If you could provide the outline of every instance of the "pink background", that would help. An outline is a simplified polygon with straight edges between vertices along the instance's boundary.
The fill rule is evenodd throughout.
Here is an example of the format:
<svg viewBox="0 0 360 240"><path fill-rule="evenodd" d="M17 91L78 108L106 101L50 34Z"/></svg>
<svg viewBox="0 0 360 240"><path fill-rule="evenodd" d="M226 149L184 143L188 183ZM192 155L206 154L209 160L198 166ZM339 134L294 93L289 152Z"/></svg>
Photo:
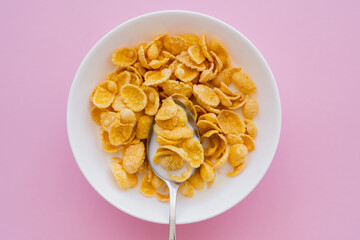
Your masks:
<svg viewBox="0 0 360 240"><path fill-rule="evenodd" d="M114 1L38 1L0 0L0 107L1 111L0 142L2 156L0 163L0 239L167 239L168 226L150 223L132 217L116 209L95 192L82 175L71 152L66 131L66 108L68 93L76 70L90 48L106 33L126 20L151 11L171 9L182 9L202 12L218 18L237 28L257 46L267 60L276 78L282 102L283 122L279 147L271 167L259 185L247 198L230 210L214 218L198 223L178 226L178 239L347 239L360 239L360 233L360 163L359 144L360 102L359 98L360 78L359 68L360 60L360 1L331 1L327 0L295 1L282 0L272 1L259 0L253 1L198 1L190 0L176 1L154 0L150 3L118 0Z"/></svg>

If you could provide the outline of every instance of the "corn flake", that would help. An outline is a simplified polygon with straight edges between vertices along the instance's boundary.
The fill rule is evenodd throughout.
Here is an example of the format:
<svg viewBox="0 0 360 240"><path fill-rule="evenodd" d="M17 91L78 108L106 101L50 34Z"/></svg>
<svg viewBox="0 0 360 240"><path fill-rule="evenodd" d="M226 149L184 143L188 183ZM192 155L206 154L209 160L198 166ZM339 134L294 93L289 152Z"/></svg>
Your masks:
<svg viewBox="0 0 360 240"><path fill-rule="evenodd" d="M138 52L139 60L140 64L143 68L150 69L151 69L150 65L149 65L145 55L145 51L143 46L140 46Z"/></svg>
<svg viewBox="0 0 360 240"><path fill-rule="evenodd" d="M170 145L163 145L165 146L160 146L158 149L159 151L168 150L173 152L180 156L181 158L188 162L192 161L191 160L191 159L188 153L182 148Z"/></svg>
<svg viewBox="0 0 360 240"><path fill-rule="evenodd" d="M227 85L225 83L221 82L220 85L220 89L223 93L227 95L229 99L233 101L234 100L238 100L236 99L242 98L242 94L240 92L236 93L235 93L229 89Z"/></svg>
<svg viewBox="0 0 360 240"><path fill-rule="evenodd" d="M123 168L120 163L114 161L110 164L110 168L117 182L121 189L125 190L130 188L134 188L137 184L138 180L136 175L134 174L128 174Z"/></svg>
<svg viewBox="0 0 360 240"><path fill-rule="evenodd" d="M211 55L208 50L206 39L206 35L204 34L202 34L200 40L200 44L203 54L208 60L209 62L213 62L213 59Z"/></svg>
<svg viewBox="0 0 360 240"><path fill-rule="evenodd" d="M255 151L255 145L254 141L250 136L245 134L241 134L241 136L244 142L244 144L248 149L249 152L253 151L254 149Z"/></svg>
<svg viewBox="0 0 360 240"><path fill-rule="evenodd" d="M233 172L228 173L227 176L232 177L234 177L240 174L243 170L245 166L245 161L243 161L243 162L236 167L235 167Z"/></svg>
<svg viewBox="0 0 360 240"><path fill-rule="evenodd" d="M95 106L91 109L91 115L93 120L99 125L101 125L101 114L107 111L106 109L100 109Z"/></svg>
<svg viewBox="0 0 360 240"><path fill-rule="evenodd" d="M252 79L246 74L242 72L237 72L232 75L231 79L235 86L242 92L246 94L251 94L255 93L256 89L256 86Z"/></svg>
<svg viewBox="0 0 360 240"><path fill-rule="evenodd" d="M113 102L111 106L115 111L119 111L125 108L127 108L127 107L122 98L120 94L119 94L117 95L116 95Z"/></svg>
<svg viewBox="0 0 360 240"><path fill-rule="evenodd" d="M207 120L199 120L197 123L198 129L200 134L203 134L211 130L216 130L220 131L221 129L215 124L214 123Z"/></svg>
<svg viewBox="0 0 360 240"><path fill-rule="evenodd" d="M196 110L197 115L197 119L196 117L195 120L199 119L200 116L207 113L205 109L199 105L194 105L195 110Z"/></svg>
<svg viewBox="0 0 360 240"><path fill-rule="evenodd" d="M178 55L176 57L177 60L182 63L186 66L192 69L194 69L198 71L204 71L206 68L206 64L205 66L204 62L200 64L195 63L190 57L187 51L183 51Z"/></svg>
<svg viewBox="0 0 360 240"><path fill-rule="evenodd" d="M155 189L151 183L151 180L149 180L149 176L153 174L152 173L150 170L147 174L145 174L140 184L140 191L144 196L148 197L152 197L156 192L156 187Z"/></svg>
<svg viewBox="0 0 360 240"><path fill-rule="evenodd" d="M193 88L193 93L195 97L200 104L203 104L212 107L217 107L220 102L220 100L218 96L213 89L210 88L206 86L200 84L198 85L194 85Z"/></svg>
<svg viewBox="0 0 360 240"><path fill-rule="evenodd" d="M225 69L220 72L219 73L212 82L215 87L220 87L221 83L224 83L225 85L229 85L231 81L231 77L233 73L233 70L229 68L227 69Z"/></svg>
<svg viewBox="0 0 360 240"><path fill-rule="evenodd" d="M169 201L170 197L170 195L168 194L162 194L157 192L155 193L156 197L160 200L158 201L165 202Z"/></svg>
<svg viewBox="0 0 360 240"><path fill-rule="evenodd" d="M211 167L208 163L204 162L200 167L200 174L203 180L204 179L206 182L210 182L215 176L215 171L212 166Z"/></svg>
<svg viewBox="0 0 360 240"><path fill-rule="evenodd" d="M163 38L163 45L166 51L170 52L171 54L176 55L182 52L182 51L186 51L188 47L186 40L181 37L177 36L167 36Z"/></svg>
<svg viewBox="0 0 360 240"><path fill-rule="evenodd" d="M216 160L213 167L215 169L219 168L225 164L229 157L230 149L229 147L226 147L225 151L222 153L221 157Z"/></svg>
<svg viewBox="0 0 360 240"><path fill-rule="evenodd" d="M174 181L177 182L183 182L187 180L191 175L192 170L191 167L188 166L185 171L184 170L181 174L181 176L171 175L173 174L168 174L168 177ZM190 185L192 188L191 184Z"/></svg>
<svg viewBox="0 0 360 240"><path fill-rule="evenodd" d="M110 130L109 133L109 139L111 144L115 146L121 145L125 143L131 136L133 132L134 126L134 124L123 124L119 122L116 122L116 123L112 125Z"/></svg>
<svg viewBox="0 0 360 240"><path fill-rule="evenodd" d="M120 67L125 67L130 66L136 62L137 58L137 53L135 49L123 47L118 49L113 52L112 57L111 59L113 64Z"/></svg>
<svg viewBox="0 0 360 240"><path fill-rule="evenodd" d="M176 56L175 56L172 54L164 50L163 49L162 53L164 56L165 57L170 59L171 60L176 60Z"/></svg>
<svg viewBox="0 0 360 240"><path fill-rule="evenodd" d="M243 144L235 144L230 147L229 161L230 165L234 167L238 165L244 161L248 154L248 150L246 146Z"/></svg>
<svg viewBox="0 0 360 240"><path fill-rule="evenodd" d="M136 137L139 139L146 139L148 136L149 128L151 124L153 118L147 115L144 115L140 117L137 123L136 130Z"/></svg>
<svg viewBox="0 0 360 240"><path fill-rule="evenodd" d="M235 99L237 100L232 101L232 105L227 107L229 109L234 110L244 106L248 98L248 94L247 96L246 94L244 98L241 94L241 98Z"/></svg>
<svg viewBox="0 0 360 240"><path fill-rule="evenodd" d="M224 133L227 134L233 133L234 134L244 134L245 132L245 124L241 117L236 113L232 111L228 110L223 110L219 112L218 118L219 126Z"/></svg>
<svg viewBox="0 0 360 240"><path fill-rule="evenodd" d="M114 99L117 92L117 88L116 84L112 81L107 80L98 85L95 89L92 96L92 101L95 106L102 109L105 108L109 107L112 103Z"/></svg>
<svg viewBox="0 0 360 240"><path fill-rule="evenodd" d="M177 108L177 104L173 101L174 100L170 97L164 100L163 99L162 105L156 115L155 118L156 121L160 120L161 121L167 120L173 118L176 114L178 109Z"/></svg>
<svg viewBox="0 0 360 240"><path fill-rule="evenodd" d="M159 143L157 144L164 145L177 145L182 141L178 140L169 140L163 137L159 136L158 137L157 135L156 140Z"/></svg>
<svg viewBox="0 0 360 240"><path fill-rule="evenodd" d="M137 69L138 73L140 73L140 74L143 78L147 70L146 69L142 67L140 62L136 62L133 66Z"/></svg>
<svg viewBox="0 0 360 240"><path fill-rule="evenodd" d="M145 159L142 164L139 168L137 172L139 173L143 173L147 172L149 168L149 164L147 159L145 156Z"/></svg>
<svg viewBox="0 0 360 240"><path fill-rule="evenodd" d="M215 154L218 147L218 142L217 137L209 137L214 134L216 134L219 132L216 130L212 130L208 132L211 135L209 136L207 137L208 134L204 134L202 137L203 139L205 138L209 138L209 142L207 146L204 149L204 156L207 157L211 157Z"/></svg>
<svg viewBox="0 0 360 240"><path fill-rule="evenodd" d="M192 176L187 180L196 190L200 190L204 188L205 184L205 182L203 178L201 177L199 169L196 169Z"/></svg>
<svg viewBox="0 0 360 240"><path fill-rule="evenodd" d="M160 106L160 99L158 91L155 88L146 86L142 86L143 89L147 97L147 104L145 107L145 114L152 116L156 114Z"/></svg>
<svg viewBox="0 0 360 240"><path fill-rule="evenodd" d="M102 130L100 136L102 143L102 147L106 152L113 153L117 152L123 149L123 146L115 146L110 143L109 136L108 132L103 129Z"/></svg>
<svg viewBox="0 0 360 240"><path fill-rule="evenodd" d="M245 119L246 128L246 132L251 138L255 139L257 135L257 129L255 124L249 120Z"/></svg>
<svg viewBox="0 0 360 240"><path fill-rule="evenodd" d="M100 124L103 129L108 132L109 132L111 128L115 123L120 121L120 116L114 112L108 111L109 110L102 112L100 116Z"/></svg>
<svg viewBox="0 0 360 240"><path fill-rule="evenodd" d="M162 157L160 157L159 162L160 165L167 171L174 171L183 168L184 164L184 159L176 153L174 152L172 152L168 155L166 155Z"/></svg>
<svg viewBox="0 0 360 240"><path fill-rule="evenodd" d="M157 150L153 158L153 162L156 164L159 164L160 160L160 158L168 155L171 155L173 152L169 150L165 149L157 149Z"/></svg>
<svg viewBox="0 0 360 240"><path fill-rule="evenodd" d="M210 52L213 57L214 57L215 61L216 68L216 72L220 72L223 68L224 66L222 61L215 52L211 51Z"/></svg>
<svg viewBox="0 0 360 240"><path fill-rule="evenodd" d="M198 140L193 138L191 138L186 140L182 143L182 147L189 157L190 159L189 163L191 167L196 168L197 168L203 163L204 159L204 151L202 146Z"/></svg>
<svg viewBox="0 0 360 240"><path fill-rule="evenodd" d="M192 87L182 82L174 80L169 80L167 81L161 85L164 92L167 96L170 96L177 93L181 94L188 98L191 97L192 93Z"/></svg>
<svg viewBox="0 0 360 240"><path fill-rule="evenodd" d="M135 113L131 110L127 108L123 108L118 112L120 117L120 122L126 124L131 124L135 125L137 119Z"/></svg>
<svg viewBox="0 0 360 240"><path fill-rule="evenodd" d="M176 115L170 119L166 120L157 120L156 123L162 128L167 130L171 130L176 127L178 120L177 116Z"/></svg>
<svg viewBox="0 0 360 240"><path fill-rule="evenodd" d="M229 68L231 64L229 59L228 54L225 48L221 42L219 40L215 39L211 39L210 41L209 39L209 50L210 50L216 53L217 57L218 55L220 59L224 65L222 66L225 68Z"/></svg>
<svg viewBox="0 0 360 240"><path fill-rule="evenodd" d="M123 164L124 168L128 173L133 174L131 173L136 173L142 164L145 158L145 147L142 141L137 144L131 145L125 148L123 152Z"/></svg>
<svg viewBox="0 0 360 240"><path fill-rule="evenodd" d="M123 85L128 84L130 83L131 79L131 75L129 71L123 71L118 74L114 76L113 76L111 80L115 82L117 85L117 89L120 90Z"/></svg>
<svg viewBox="0 0 360 240"><path fill-rule="evenodd" d="M250 119L250 120L254 118L257 114L258 109L258 105L256 99L254 98L249 98L245 103L243 106L243 113L244 117Z"/></svg>
<svg viewBox="0 0 360 240"><path fill-rule="evenodd" d="M187 117L186 113L182 107L178 106L177 107L177 113L175 117L177 118L177 121L176 126L179 127L184 127L187 123Z"/></svg>
<svg viewBox="0 0 360 240"><path fill-rule="evenodd" d="M242 144L243 142L243 140L241 136L237 134L228 134L227 136L226 134L226 139L228 144L231 146L237 144Z"/></svg>
<svg viewBox="0 0 360 240"><path fill-rule="evenodd" d="M191 101L185 96L181 94L174 94L170 96L173 97L171 98L177 99L183 102L187 107L190 111L194 117L195 120L197 116L197 112L192 101Z"/></svg>
<svg viewBox="0 0 360 240"><path fill-rule="evenodd" d="M177 78L184 82L190 82L199 75L199 71L192 69L188 67L183 64L179 64L176 69L174 73Z"/></svg>
<svg viewBox="0 0 360 240"><path fill-rule="evenodd" d="M151 63L150 61L149 66L153 69L158 69L165 65L170 59L170 58L165 57L161 57L158 59L151 60Z"/></svg>
<svg viewBox="0 0 360 240"><path fill-rule="evenodd" d="M202 105L207 112L216 113L214 114L219 114L220 110L214 107L212 107L208 105L202 103L201 105Z"/></svg>
<svg viewBox="0 0 360 240"><path fill-rule="evenodd" d="M203 71L200 76L199 81L201 83L203 83L211 80L213 76L214 63L211 63L210 68Z"/></svg>
<svg viewBox="0 0 360 240"><path fill-rule="evenodd" d="M129 84L125 84L120 90L120 94L121 94L123 100L127 106L127 107L136 112L138 112L144 109L147 104L147 97L143 90L139 87L134 85Z"/></svg>
<svg viewBox="0 0 360 240"><path fill-rule="evenodd" d="M227 141L224 135L220 134L216 134L212 136L211 135L210 139L215 137L218 143L218 148L217 146L216 150L212 156L212 158L216 159L219 158L226 149L227 147Z"/></svg>
<svg viewBox="0 0 360 240"><path fill-rule="evenodd" d="M130 83L131 84L138 86L141 86L143 81L141 76L140 76L133 72L131 72L130 75L131 76Z"/></svg>
<svg viewBox="0 0 360 240"><path fill-rule="evenodd" d="M156 41L149 44L150 45L147 49L147 55L150 60L153 60L158 58L161 52L163 45L162 47L162 42L160 41Z"/></svg>
<svg viewBox="0 0 360 240"><path fill-rule="evenodd" d="M163 70L155 71L148 71L145 75L145 81L143 84L146 86L156 86L160 85L169 79L171 75L171 70L169 69L161 69Z"/></svg>
<svg viewBox="0 0 360 240"><path fill-rule="evenodd" d="M181 37L186 40L186 41L189 47L190 46L199 44L199 42L200 39L197 35L193 34L189 33L191 34L184 34L178 35Z"/></svg>
<svg viewBox="0 0 360 240"><path fill-rule="evenodd" d="M228 96L221 91L220 89L216 88L213 89L218 96L219 96L220 102L223 106L228 107L229 107L233 104L232 103Z"/></svg>
<svg viewBox="0 0 360 240"><path fill-rule="evenodd" d="M162 188L165 184L165 182L155 174L153 174L153 176L151 180L151 182L152 186L156 189Z"/></svg>
<svg viewBox="0 0 360 240"><path fill-rule="evenodd" d="M201 47L198 45L194 45L190 47L189 47L187 51L188 51L189 56L193 62L194 61L196 64L200 64L204 62L205 61L205 57L202 52Z"/></svg>
<svg viewBox="0 0 360 240"><path fill-rule="evenodd" d="M192 197L194 194L195 190L193 186L187 181L183 182L180 186L179 189L178 189L181 194L186 197Z"/></svg>

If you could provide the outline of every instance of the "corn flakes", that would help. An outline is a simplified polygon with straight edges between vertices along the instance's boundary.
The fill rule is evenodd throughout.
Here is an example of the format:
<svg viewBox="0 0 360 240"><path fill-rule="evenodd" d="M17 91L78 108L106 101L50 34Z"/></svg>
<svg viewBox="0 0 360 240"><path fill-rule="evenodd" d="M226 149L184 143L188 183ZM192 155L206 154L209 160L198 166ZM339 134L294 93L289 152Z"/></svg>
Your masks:
<svg viewBox="0 0 360 240"><path fill-rule="evenodd" d="M110 153L116 153L122 150L122 159L113 156L110 167L119 187L124 190L135 187L138 181L138 174L145 174L140 183L140 192L148 197L155 195L161 201L168 201L170 196L166 183L153 172L146 156L146 148L144 144L154 117L155 123L153 127L159 146L152 161L168 171L173 171L185 168L179 176L169 174L168 176L175 181L182 182L179 190L185 197L193 197L195 190L203 189L206 181L209 188L214 182L216 177L216 171L228 161L233 170L226 175L233 178L243 171L248 154L255 149L254 140L257 134L257 128L251 120L257 116L258 102L250 95L256 93L256 86L253 80L238 67L231 67L229 52L219 40L211 38L207 42L205 33L200 36L191 33L179 35L159 34L148 43L141 43L132 48L125 47L117 49L112 53L111 60L117 68L106 76L106 80L95 87L90 96L91 101L94 105L91 109L91 117L101 128L100 136L103 150ZM200 142L194 138L194 131L187 125L189 117L183 108L176 104L172 99L177 99L183 102L193 115L201 136ZM238 109L241 111L245 119L233 111ZM232 83L239 91L232 91Z"/></svg>

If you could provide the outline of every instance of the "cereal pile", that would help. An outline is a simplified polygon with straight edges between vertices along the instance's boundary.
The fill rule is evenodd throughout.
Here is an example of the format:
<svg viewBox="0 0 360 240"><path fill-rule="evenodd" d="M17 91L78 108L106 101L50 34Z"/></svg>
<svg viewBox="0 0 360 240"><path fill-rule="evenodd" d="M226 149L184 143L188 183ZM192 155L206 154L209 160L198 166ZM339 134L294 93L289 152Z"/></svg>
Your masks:
<svg viewBox="0 0 360 240"><path fill-rule="evenodd" d="M257 134L257 128L251 120L257 115L258 106L255 98L250 96L256 92L256 87L251 78L238 67L232 67L227 51L221 42L215 39L206 40L205 33L199 37L194 34L185 34L177 36L162 34L157 36L149 43L142 43L133 48L124 47L114 51L110 60L117 68L105 81L96 86L91 95L91 100L94 105L91 111L92 118L101 128L102 147L107 152L114 153L122 150L122 158L114 157L110 167L120 188L124 190L136 187L140 175L145 173L140 184L140 190L147 198L155 195L162 201L167 201L169 196L166 184L152 172L146 156L145 143L152 120L155 116L154 131L157 135L156 140L161 146L157 150L153 161L170 172L187 166L181 176L169 175L173 180L183 182L178 190L186 197L192 197L195 191L204 188L206 182L209 187L215 180L216 170L228 162L234 169L226 175L232 177L237 176L244 169L246 155L255 149L254 140ZM193 131L187 126L187 117L185 111L174 102L175 98L181 100L188 108L195 118L201 137L201 143L193 137ZM239 90L233 92L229 87L231 83ZM192 176L190 166L197 169ZM239 114L237 110L242 110L243 119Z"/></svg>

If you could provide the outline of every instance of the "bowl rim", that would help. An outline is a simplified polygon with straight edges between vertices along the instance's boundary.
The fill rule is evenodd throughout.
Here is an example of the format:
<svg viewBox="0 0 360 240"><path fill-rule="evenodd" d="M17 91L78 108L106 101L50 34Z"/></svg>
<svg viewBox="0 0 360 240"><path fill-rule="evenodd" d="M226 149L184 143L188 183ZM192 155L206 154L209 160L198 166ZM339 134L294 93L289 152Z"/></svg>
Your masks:
<svg viewBox="0 0 360 240"><path fill-rule="evenodd" d="M256 54L263 63L271 78L273 87L275 91L276 100L278 108L278 121L276 126L274 126L277 130L274 136L274 147L271 154L269 156L271 160L268 162L264 172L259 176L258 180L249 191L240 198L218 211L216 211L204 217L196 217L191 220L176 223L179 224L186 224L198 222L206 220L221 214L229 210L239 203L250 194L261 181L267 172L274 158L279 142L281 131L282 115L279 91L273 74L266 60L252 42L239 31L230 25L219 19L206 14L192 11L182 10L163 10L161 11L157 11L146 13L130 19L120 24L104 35L101 39L96 42L83 59L78 68L72 81L68 97L66 114L67 114L66 118L67 132L70 145L73 154L77 164L87 181L93 189L107 201L116 208L130 215L139 219L155 223L168 224L168 222L156 219L151 219L140 215L117 204L99 188L93 185L89 177L79 163L78 158L79 158L78 154L74 149L74 144L72 140L72 132L70 129L70 107L72 100L74 97L74 87L77 78L87 60L102 41L110 36L119 29L126 25L138 20L156 15L166 14L171 13L196 15L220 23L242 37L250 47L254 50Z"/></svg>

